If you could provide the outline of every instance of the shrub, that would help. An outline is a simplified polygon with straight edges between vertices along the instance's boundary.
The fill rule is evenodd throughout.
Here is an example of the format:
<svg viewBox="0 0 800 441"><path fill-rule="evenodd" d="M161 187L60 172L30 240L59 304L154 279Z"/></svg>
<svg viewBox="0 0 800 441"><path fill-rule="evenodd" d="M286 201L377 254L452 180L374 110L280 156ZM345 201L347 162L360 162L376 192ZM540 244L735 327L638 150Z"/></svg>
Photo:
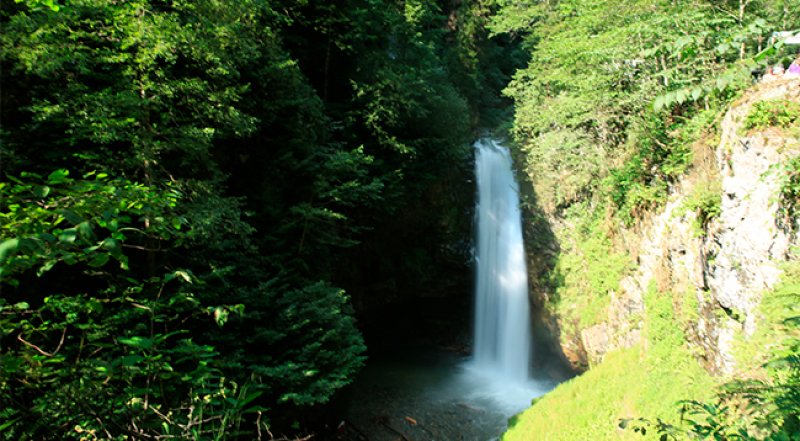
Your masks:
<svg viewBox="0 0 800 441"><path fill-rule="evenodd" d="M693 221L693 230L696 237L702 236L705 232L710 222L714 219L718 217L721 211L721 185L719 181L715 181L710 183L702 182L695 186L682 205L682 213L695 212L695 217Z"/></svg>
<svg viewBox="0 0 800 441"><path fill-rule="evenodd" d="M755 129L757 130L772 127L781 127L786 128L796 124L800 123L800 103L787 100L767 100L755 103L745 119L744 127L749 130Z"/></svg>

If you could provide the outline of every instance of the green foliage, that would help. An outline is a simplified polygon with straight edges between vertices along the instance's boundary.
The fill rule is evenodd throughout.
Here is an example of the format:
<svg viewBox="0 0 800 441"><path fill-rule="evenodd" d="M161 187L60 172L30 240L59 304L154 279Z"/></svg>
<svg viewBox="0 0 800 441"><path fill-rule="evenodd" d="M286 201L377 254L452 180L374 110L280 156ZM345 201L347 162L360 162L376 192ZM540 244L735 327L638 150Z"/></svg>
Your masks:
<svg viewBox="0 0 800 441"><path fill-rule="evenodd" d="M800 124L800 103L787 100L766 100L755 103L746 117L743 124L746 129L761 130L771 127L778 127L785 128Z"/></svg>
<svg viewBox="0 0 800 441"><path fill-rule="evenodd" d="M778 167L778 171L780 179L780 187L779 214L781 217L779 223L789 230L794 231L798 228L797 221L800 208L800 157L795 157L790 159L784 164Z"/></svg>
<svg viewBox="0 0 800 441"><path fill-rule="evenodd" d="M614 250L610 240L603 231L599 219L587 220L581 217L586 215L573 207L574 217L568 218L577 223L574 234L562 243L562 248L550 277L549 284L554 293L551 297L555 311L563 318L565 333L571 334L603 320L613 292L618 291L620 281L629 271L631 267L630 256Z"/></svg>
<svg viewBox="0 0 800 441"><path fill-rule="evenodd" d="M501 8L491 26L494 32L523 34L532 58L527 68L518 71L505 93L515 101L514 135L526 157L527 169L545 211L558 214L571 204L586 200L601 202L609 199L620 220L628 226L650 209L662 203L671 184L691 163L691 143L697 139L683 135L694 131L702 120L706 128L720 109L750 83L749 68L756 65L763 38L773 30L800 26L796 17L779 1L742 2L742 8L705 1L655 2L601 2L574 0L524 5L518 2L500 2ZM597 203L601 212L607 204Z"/></svg>
<svg viewBox="0 0 800 441"><path fill-rule="evenodd" d="M115 439L131 436L170 435L200 439L236 438L240 430L255 431L254 414L267 410L262 406L290 402L299 407L327 401L362 364L363 343L349 314L343 291L316 282L298 290L270 282L251 292L241 283L242 295L232 296L218 288L219 270L197 275L192 270L155 267L151 262L202 244L197 233L218 221L205 217L195 230L195 217L181 213L188 205L185 194L173 188L160 189L90 171L81 179L70 178L67 170L57 170L44 179L30 174L2 186L3 236L14 238L2 241L2 280L6 287L2 304L3 375L0 380L4 419L13 423L4 429L10 438L36 438L58 426L75 427L65 437L79 439L89 432ZM249 323L260 323L258 334L230 341L227 333ZM267 347L277 351L254 356L248 352ZM221 353L211 342L226 343ZM197 270L209 271L201 265L190 264ZM237 220L221 219L231 225Z"/></svg>
<svg viewBox="0 0 800 441"><path fill-rule="evenodd" d="M248 358L254 361L264 360L263 366L255 368L254 372L261 376L270 393L278 395L279 402L302 406L327 402L335 391L350 383L353 374L363 365L364 357L360 355L365 349L361 336L356 332L353 318L343 313L349 310L343 290L331 287L323 283L315 283L304 287L300 290L287 291L271 284L261 285L256 292L265 297L264 303L275 310L260 312L255 321L266 320L271 324L259 330L253 338L275 351L265 356L254 355Z"/></svg>
<svg viewBox="0 0 800 441"><path fill-rule="evenodd" d="M13 70L30 81L30 102L25 110L32 118L25 127L36 131L38 135L26 153L32 156L53 145L73 147L69 155L98 153L92 146L102 146L101 152L112 155L128 170L138 169L151 178L156 167L164 168L174 176L208 176L218 172L207 155L214 139L254 131L255 118L243 113L237 104L247 87L237 83L237 61L255 50L255 42L233 36L239 33L256 37L236 17L253 4L239 4L236 9L221 12L222 7L211 2L174 2L171 8L163 9L146 1L127 2L119 5L87 0L72 2L57 13L18 13L11 16L3 36L4 56L13 65ZM69 135L60 139L40 133L44 127ZM16 133L12 143L23 142L21 133Z"/></svg>
<svg viewBox="0 0 800 441"><path fill-rule="evenodd" d="M667 195L667 182L662 179L651 179L649 162L645 156L637 153L619 169L612 171L610 176L605 182L610 189L609 194L614 205L619 211L619 216L626 226L632 226L635 220L640 218L649 210L657 206L665 200Z"/></svg>
<svg viewBox="0 0 800 441"><path fill-rule="evenodd" d="M198 439L220 439L242 421L243 412L259 410L242 400L248 384L238 385L223 375L219 355L211 346L196 343L183 323L205 317L209 308L197 298L198 280L186 269L133 278L131 250L160 251L164 246L179 247L194 234L176 209L183 195L172 187L161 190L93 171L80 178L71 178L66 170L55 170L46 179L29 173L2 186L2 212L4 241L0 275L6 287L4 299L0 301L3 350L0 389L4 420L12 423L4 428L6 438L24 439L43 437L58 426L69 427L64 439L83 439L88 434L115 439L156 433L177 434ZM234 304L219 307L236 309Z"/></svg>
<svg viewBox="0 0 800 441"><path fill-rule="evenodd" d="M60 10L61 5L60 7L59 3L54 0L15 0L16 3L21 3L25 2L31 9L38 9L44 7L48 8L51 10L56 12Z"/></svg>
<svg viewBox="0 0 800 441"><path fill-rule="evenodd" d="M659 292L654 283L650 283L644 299L646 310L645 324L647 332L647 342L653 345L648 348L650 355L658 359L667 359L671 356L671 352L677 350L685 350L686 341L682 327L674 325L678 322L673 294L669 292Z"/></svg>
<svg viewBox="0 0 800 441"><path fill-rule="evenodd" d="M351 380L363 362L364 344L353 316L372 312L366 308L426 289L437 291L465 284L471 197L469 139L485 102L495 113L504 104L498 93L513 67L510 45L489 39L484 26L494 7L492 2L396 2L341 0L330 2L137 0L128 2L23 0L0 3L0 53L4 86L0 92L0 157L4 166L0 186L0 280L2 284L0 352L0 431L6 439L46 439L56 427L67 438L131 438L254 439L268 425L291 431L313 406L326 402Z"/></svg>
<svg viewBox="0 0 800 441"><path fill-rule="evenodd" d="M113 258L123 270L128 268L128 260L121 247L131 236L153 241L174 240L178 246L187 234L180 231L184 221L179 215L164 216L175 208L181 195L177 189L169 188L162 192L156 192L146 186L121 179L110 179L106 173L87 172L82 179L71 179L67 170L53 171L44 181L39 175L28 173L22 178L33 179L33 182L10 177L11 183L0 183L0 191L4 195L1 213L3 237L10 237L0 245L4 252L1 260L0 275L3 282L15 286L19 285L19 274L33 269L39 277L59 263L68 265L85 264L94 268L102 268ZM140 226L147 224L146 233Z"/></svg>
<svg viewBox="0 0 800 441"><path fill-rule="evenodd" d="M695 148L706 148L710 137L714 132L720 110L716 105L708 109L698 111L690 118L667 126L663 121L655 119L632 126L630 143L635 147L631 156L619 168L612 170L603 187L611 202L617 211L616 215L625 225L630 226L647 212L665 201L671 184L693 165Z"/></svg>
<svg viewBox="0 0 800 441"><path fill-rule="evenodd" d="M694 186L691 192L684 201L681 207L681 212L694 214L692 225L695 237L703 236L706 232L709 223L718 217L721 212L721 201L722 195L721 182L717 180L710 183L702 182Z"/></svg>
<svg viewBox="0 0 800 441"><path fill-rule="evenodd" d="M536 188L538 194L546 195L544 202L550 211L568 206L584 198L596 188L599 177L603 174L603 165L608 159L605 152L592 144L591 140L581 134L567 130L553 130L545 133L529 144L522 146L525 157L527 174L534 177L542 170L548 170L548 180L537 180Z"/></svg>

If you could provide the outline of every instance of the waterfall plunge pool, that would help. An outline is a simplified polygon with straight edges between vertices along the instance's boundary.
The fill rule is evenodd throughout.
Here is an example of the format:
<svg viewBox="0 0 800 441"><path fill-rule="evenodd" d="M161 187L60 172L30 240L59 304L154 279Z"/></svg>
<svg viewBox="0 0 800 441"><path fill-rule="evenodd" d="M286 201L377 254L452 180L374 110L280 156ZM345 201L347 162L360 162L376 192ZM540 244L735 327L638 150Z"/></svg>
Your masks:
<svg viewBox="0 0 800 441"><path fill-rule="evenodd" d="M521 382L505 381L477 367L471 359L443 351L428 350L408 353L391 358L384 357L370 361L350 390L346 412L346 432L342 439L350 440L389 441L405 440L412 441L484 441L498 439L506 427L508 418L528 407L532 399L542 395L557 385L559 379L543 377Z"/></svg>
<svg viewBox="0 0 800 441"><path fill-rule="evenodd" d="M464 358L445 351L410 349L392 357L371 360L350 391L345 421L339 439L379 441L465 440L484 441L498 439L505 429L508 418L528 407L533 399L549 391L564 377L547 370L530 369L533 359L539 358L539 366L546 365L548 356L533 347L527 276L519 202L519 188L514 178L512 162L509 150L492 139L476 141L475 167L477 184L475 256L476 266L472 357Z"/></svg>

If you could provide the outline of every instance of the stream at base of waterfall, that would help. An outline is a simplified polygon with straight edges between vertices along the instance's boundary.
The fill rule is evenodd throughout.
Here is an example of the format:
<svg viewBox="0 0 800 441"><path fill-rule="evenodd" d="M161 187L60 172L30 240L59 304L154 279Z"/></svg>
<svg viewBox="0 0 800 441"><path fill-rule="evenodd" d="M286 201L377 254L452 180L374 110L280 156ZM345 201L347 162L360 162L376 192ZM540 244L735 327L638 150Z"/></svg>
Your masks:
<svg viewBox="0 0 800 441"><path fill-rule="evenodd" d="M464 440L484 441L498 439L506 427L508 418L528 407L533 399L552 389L563 378L529 370L533 354L527 280L519 203L519 190L513 174L512 161L508 149L493 140L483 139L475 143L475 163L477 187L475 257L475 301L472 357L465 357L443 350L413 350L372 359L350 390L342 439L379 441Z"/></svg>
<svg viewBox="0 0 800 441"><path fill-rule="evenodd" d="M545 377L521 383L503 383L470 368L470 359L444 352L433 352L370 360L351 391L342 438L346 440L393 441L405 439L411 441L485 441L498 439L506 428L508 418L528 407L533 398L540 396L555 387L557 380Z"/></svg>

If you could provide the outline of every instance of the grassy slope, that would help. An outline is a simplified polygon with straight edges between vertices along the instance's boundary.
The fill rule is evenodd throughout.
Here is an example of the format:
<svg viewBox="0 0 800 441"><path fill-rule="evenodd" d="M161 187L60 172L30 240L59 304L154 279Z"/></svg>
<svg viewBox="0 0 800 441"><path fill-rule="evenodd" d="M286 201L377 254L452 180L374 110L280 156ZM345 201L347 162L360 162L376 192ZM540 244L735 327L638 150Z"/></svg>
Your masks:
<svg viewBox="0 0 800 441"><path fill-rule="evenodd" d="M677 321L672 312L671 296L651 290L646 299L648 310L646 325L646 345L609 353L601 363L584 374L558 386L555 390L535 402L533 406L510 420L509 429L502 439L506 441L523 440L588 440L623 439L642 440L641 435L618 428L619 419L642 417L678 420L680 407L675 404L681 400L691 399L704 400L711 398L717 383L692 357L684 343L682 331L675 325Z"/></svg>
<svg viewBox="0 0 800 441"><path fill-rule="evenodd" d="M508 432L503 437L504 441L521 440L640 440L658 437L652 432L645 438L630 430L618 429L620 419L643 417L653 421L658 418L675 423L680 419L678 401L685 400L711 402L717 387L724 379L714 379L694 361L685 343L679 325L681 319L673 314L672 295L668 293L659 293L652 287L645 299L647 307L645 345L609 353L601 363L582 375L562 384L553 391L535 402L532 407L511 419ZM737 377L764 379L768 376L780 379L792 373L785 371L779 372L762 367L770 360L788 355L793 347L786 342L800 337L799 327L786 320L800 314L798 295L800 291L800 262L794 257L782 267L784 271L780 285L765 294L759 310L760 317L758 330L751 338L738 340L737 358L741 363ZM740 416L734 413L720 418L732 427L741 422L734 420Z"/></svg>

